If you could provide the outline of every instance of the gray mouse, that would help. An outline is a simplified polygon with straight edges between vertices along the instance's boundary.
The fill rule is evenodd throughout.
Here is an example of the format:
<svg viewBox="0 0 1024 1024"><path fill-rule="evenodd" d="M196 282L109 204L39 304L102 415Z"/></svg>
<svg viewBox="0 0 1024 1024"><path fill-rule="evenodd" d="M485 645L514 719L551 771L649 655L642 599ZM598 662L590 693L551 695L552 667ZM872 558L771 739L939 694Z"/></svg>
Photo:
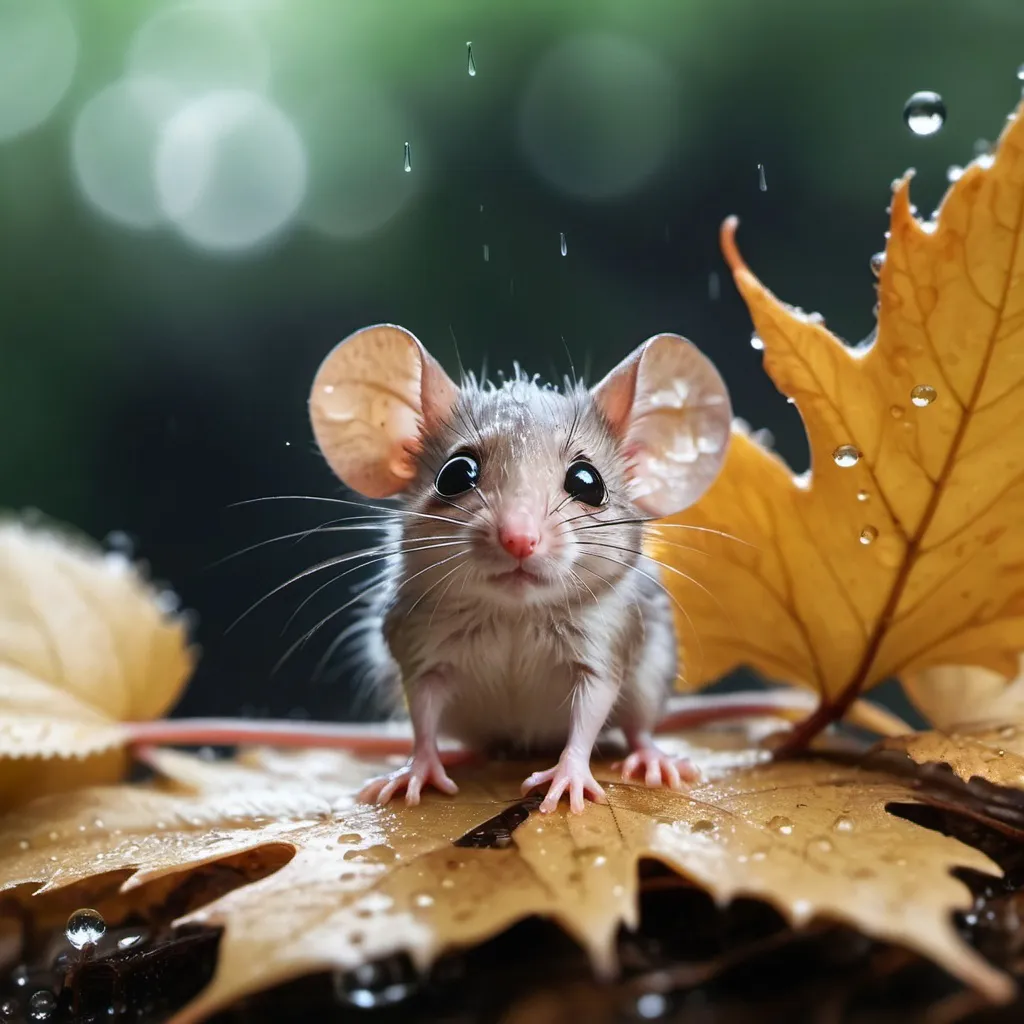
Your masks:
<svg viewBox="0 0 1024 1024"><path fill-rule="evenodd" d="M660 751L651 736L679 672L673 610L656 565L643 555L644 524L684 510L714 482L726 455L732 414L726 386L711 362L683 337L663 333L644 342L592 389L568 380L562 390L541 386L520 372L499 387L470 378L457 385L414 336L396 325L378 325L359 331L333 348L316 375L310 397L311 422L320 449L339 480L368 499L401 497L401 508L388 523L387 562L364 612L363 651L376 684L407 707L414 734L413 755L405 766L365 784L360 799L383 804L404 791L407 804L417 804L426 785L452 795L457 789L437 754L439 737L451 737L472 749L561 750L553 767L528 776L522 790L547 787L539 810L550 813L566 793L573 812L606 796L590 770L592 748L605 730L620 728L629 747L622 776L677 789L698 777L693 764Z"/></svg>

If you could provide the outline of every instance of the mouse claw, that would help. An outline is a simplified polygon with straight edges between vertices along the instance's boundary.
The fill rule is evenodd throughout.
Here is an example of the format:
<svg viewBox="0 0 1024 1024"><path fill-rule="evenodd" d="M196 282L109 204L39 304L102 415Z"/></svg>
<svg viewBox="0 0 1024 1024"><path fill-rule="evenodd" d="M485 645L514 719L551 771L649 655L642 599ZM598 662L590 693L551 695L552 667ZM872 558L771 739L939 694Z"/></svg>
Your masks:
<svg viewBox="0 0 1024 1024"><path fill-rule="evenodd" d="M407 806L419 805L424 785L431 785L450 796L458 792L458 787L447 774L436 753L431 756L414 756L411 762L392 772L369 780L357 794L358 802L382 805L386 804L397 794L404 791Z"/></svg>
<svg viewBox="0 0 1024 1024"><path fill-rule="evenodd" d="M664 787L674 790L686 789L688 784L700 779L700 772L692 762L683 757L674 757L651 745L641 747L633 751L621 764L621 777L626 783L641 775L645 785L649 787Z"/></svg>
<svg viewBox="0 0 1024 1024"><path fill-rule="evenodd" d="M550 813L555 810L562 795L568 791L570 810L575 813L582 813L585 805L585 797L596 803L606 803L607 800L603 789L593 776L588 763L567 758L551 769L534 773L526 779L522 785L522 790L524 794L537 787L550 783L547 793L539 808L541 813Z"/></svg>

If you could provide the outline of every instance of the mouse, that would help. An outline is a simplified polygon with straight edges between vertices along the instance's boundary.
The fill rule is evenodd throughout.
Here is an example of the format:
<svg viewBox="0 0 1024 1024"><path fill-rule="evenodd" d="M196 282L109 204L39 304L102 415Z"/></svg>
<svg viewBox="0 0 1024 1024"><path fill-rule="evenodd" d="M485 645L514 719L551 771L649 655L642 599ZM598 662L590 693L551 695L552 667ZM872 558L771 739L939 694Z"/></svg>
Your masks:
<svg viewBox="0 0 1024 1024"><path fill-rule="evenodd" d="M525 778L522 792L544 791L540 811L549 814L565 796L573 813L607 799L589 764L598 739L618 729L629 747L621 768L623 778L679 790L699 777L693 763L661 751L652 736L680 671L672 602L643 546L645 525L693 505L717 478L728 449L732 414L728 391L715 366L693 343L676 334L660 334L644 341L592 388L567 378L562 386L542 385L519 369L499 386L466 374L457 384L411 332L390 323L357 330L334 347L319 366L309 396L310 421L318 448L338 481L370 502L397 498L396 514L387 522L386 565L361 614L362 654L376 689L412 722L413 745L407 764L367 782L358 799L382 805L401 795L414 806L428 787L449 795L458 791L437 750L444 737L475 751L551 752L552 766Z"/></svg>

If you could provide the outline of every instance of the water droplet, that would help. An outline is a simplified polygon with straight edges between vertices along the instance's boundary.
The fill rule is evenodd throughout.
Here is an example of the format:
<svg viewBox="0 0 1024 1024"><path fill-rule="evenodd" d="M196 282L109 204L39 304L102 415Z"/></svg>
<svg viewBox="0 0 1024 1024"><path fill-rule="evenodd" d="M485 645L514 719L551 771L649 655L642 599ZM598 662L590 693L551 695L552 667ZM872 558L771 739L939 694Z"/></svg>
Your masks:
<svg viewBox="0 0 1024 1024"><path fill-rule="evenodd" d="M642 1019L654 1020L663 1017L668 1009L668 1001L663 994L655 992L649 992L638 997L636 1001L636 1015Z"/></svg>
<svg viewBox="0 0 1024 1024"><path fill-rule="evenodd" d="M564 232L560 232L560 252L563 257L567 255L567 246L566 237Z"/></svg>
<svg viewBox="0 0 1024 1024"><path fill-rule="evenodd" d="M696 833L711 832L716 830L717 826L714 821L707 819L701 819L692 823L691 831Z"/></svg>
<svg viewBox="0 0 1024 1024"><path fill-rule="evenodd" d="M875 277L879 276L884 265L885 261L885 251L881 251L873 254L870 258L869 264L872 272Z"/></svg>
<svg viewBox="0 0 1024 1024"><path fill-rule="evenodd" d="M764 342L756 333L752 333L750 340L750 346L756 351L763 351L764 347Z"/></svg>
<svg viewBox="0 0 1024 1024"><path fill-rule="evenodd" d="M118 939L117 946L118 950L123 950L132 948L144 941L145 935L138 933L134 933L122 937Z"/></svg>
<svg viewBox="0 0 1024 1024"><path fill-rule="evenodd" d="M870 493L866 490L861 489L857 493L857 500L862 503L870 500Z"/></svg>
<svg viewBox="0 0 1024 1024"><path fill-rule="evenodd" d="M929 385L919 385L914 386L911 392L911 400L914 405L919 408L926 407L933 403L937 397L937 393L935 388Z"/></svg>
<svg viewBox="0 0 1024 1024"><path fill-rule="evenodd" d="M832 455L835 464L841 468L848 468L856 465L861 456L860 452L855 446L848 444L844 444L835 448Z"/></svg>
<svg viewBox="0 0 1024 1024"><path fill-rule="evenodd" d="M424 892L413 895L413 902L416 907L425 908L433 906L435 901L433 896L431 894Z"/></svg>
<svg viewBox="0 0 1024 1024"><path fill-rule="evenodd" d="M0 1019L7 1020L13 1020L18 1017L19 1005L16 1000L10 999L3 1002L0 1006Z"/></svg>
<svg viewBox="0 0 1024 1024"><path fill-rule="evenodd" d="M411 154L411 146L409 141L404 142L404 171L408 173L412 171Z"/></svg>
<svg viewBox="0 0 1024 1024"><path fill-rule="evenodd" d="M862 545L869 545L874 542L878 535L877 529L873 526L868 525L863 528L859 535L859 540Z"/></svg>
<svg viewBox="0 0 1024 1024"><path fill-rule="evenodd" d="M455 881L448 877L446 877L441 880L441 887L445 889L451 889L455 887Z"/></svg>
<svg viewBox="0 0 1024 1024"><path fill-rule="evenodd" d="M471 41L467 41L466 45L467 51L467 69L469 77L476 77L477 71L473 51L473 45Z"/></svg>
<svg viewBox="0 0 1024 1024"><path fill-rule="evenodd" d="M834 821L832 825L832 830L839 832L852 832L855 827L853 820L849 817L845 815L839 815Z"/></svg>
<svg viewBox="0 0 1024 1024"><path fill-rule="evenodd" d="M768 821L768 827L774 831L778 832L783 835L789 835L793 833L795 827L792 821L786 817L782 816L775 816Z"/></svg>
<svg viewBox="0 0 1024 1024"><path fill-rule="evenodd" d="M757 166L758 170L758 186L760 191L765 192L767 191L767 185L764 165L760 162Z"/></svg>
<svg viewBox="0 0 1024 1024"><path fill-rule="evenodd" d="M957 165L950 165L947 169L946 174L946 178L949 183L954 183L960 179L964 172L964 167Z"/></svg>
<svg viewBox="0 0 1024 1024"><path fill-rule="evenodd" d="M928 136L935 134L943 126L946 116L946 108L940 95L934 91L916 91L906 102L903 112L903 117L907 126L915 135Z"/></svg>
<svg viewBox="0 0 1024 1024"><path fill-rule="evenodd" d="M88 908L82 908L71 914L66 923L65 934L69 942L77 949L81 949L90 944L95 945L103 935L106 930L106 925L104 919L96 910Z"/></svg>
<svg viewBox="0 0 1024 1024"><path fill-rule="evenodd" d="M34 1021L45 1021L50 1019L57 1007L57 1002L53 992L43 989L33 993L29 1000L29 1018Z"/></svg>
<svg viewBox="0 0 1024 1024"><path fill-rule="evenodd" d="M794 397L791 396L786 399L787 404L791 405L795 405L796 401Z"/></svg>
<svg viewBox="0 0 1024 1024"><path fill-rule="evenodd" d="M902 406L893 404L890 408L890 414L893 418L898 420L903 418L905 414L905 410Z"/></svg>
<svg viewBox="0 0 1024 1024"><path fill-rule="evenodd" d="M834 847L831 841L824 837L813 840L811 846L817 851L823 853L827 853L832 851Z"/></svg>
<svg viewBox="0 0 1024 1024"><path fill-rule="evenodd" d="M483 248L483 262L489 262L489 245L484 243Z"/></svg>
<svg viewBox="0 0 1024 1024"><path fill-rule="evenodd" d="M719 300L721 291L720 278L717 272L713 271L708 274L708 294L709 300L714 302Z"/></svg>
<svg viewBox="0 0 1024 1024"><path fill-rule="evenodd" d="M1024 64L1021 64L1017 70L1017 77L1019 81L1024 81Z"/></svg>

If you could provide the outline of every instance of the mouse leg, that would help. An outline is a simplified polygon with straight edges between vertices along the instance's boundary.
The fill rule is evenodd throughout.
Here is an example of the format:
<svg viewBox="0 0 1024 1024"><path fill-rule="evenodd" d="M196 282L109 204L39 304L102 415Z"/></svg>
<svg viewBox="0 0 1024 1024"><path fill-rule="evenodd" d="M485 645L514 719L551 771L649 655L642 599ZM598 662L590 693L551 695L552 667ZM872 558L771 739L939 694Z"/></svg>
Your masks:
<svg viewBox="0 0 1024 1024"><path fill-rule="evenodd" d="M604 791L594 778L590 768L590 758L594 744L610 713L618 694L618 688L609 681L591 677L577 685L572 697L572 711L569 738L556 766L550 769L534 773L525 780L522 786L523 793L545 784L550 784L547 793L539 808L542 813L549 813L555 809L562 795L568 790L571 811L575 813L583 812L585 796L598 803L606 802Z"/></svg>
<svg viewBox="0 0 1024 1024"><path fill-rule="evenodd" d="M622 779L626 782L640 776L648 787L664 786L676 790L685 788L687 783L693 782L700 778L699 771L688 758L671 755L663 751L654 743L650 728L639 725L627 716L622 724L631 752L621 764Z"/></svg>
<svg viewBox="0 0 1024 1024"><path fill-rule="evenodd" d="M398 793L404 791L406 805L413 806L419 804L422 790L425 785L431 785L449 795L457 793L458 787L445 771L437 746L438 729L441 713L449 696L447 682L439 672L430 672L408 686L409 708L414 734L413 755L408 763L395 771L369 780L357 795L360 802L386 804Z"/></svg>

